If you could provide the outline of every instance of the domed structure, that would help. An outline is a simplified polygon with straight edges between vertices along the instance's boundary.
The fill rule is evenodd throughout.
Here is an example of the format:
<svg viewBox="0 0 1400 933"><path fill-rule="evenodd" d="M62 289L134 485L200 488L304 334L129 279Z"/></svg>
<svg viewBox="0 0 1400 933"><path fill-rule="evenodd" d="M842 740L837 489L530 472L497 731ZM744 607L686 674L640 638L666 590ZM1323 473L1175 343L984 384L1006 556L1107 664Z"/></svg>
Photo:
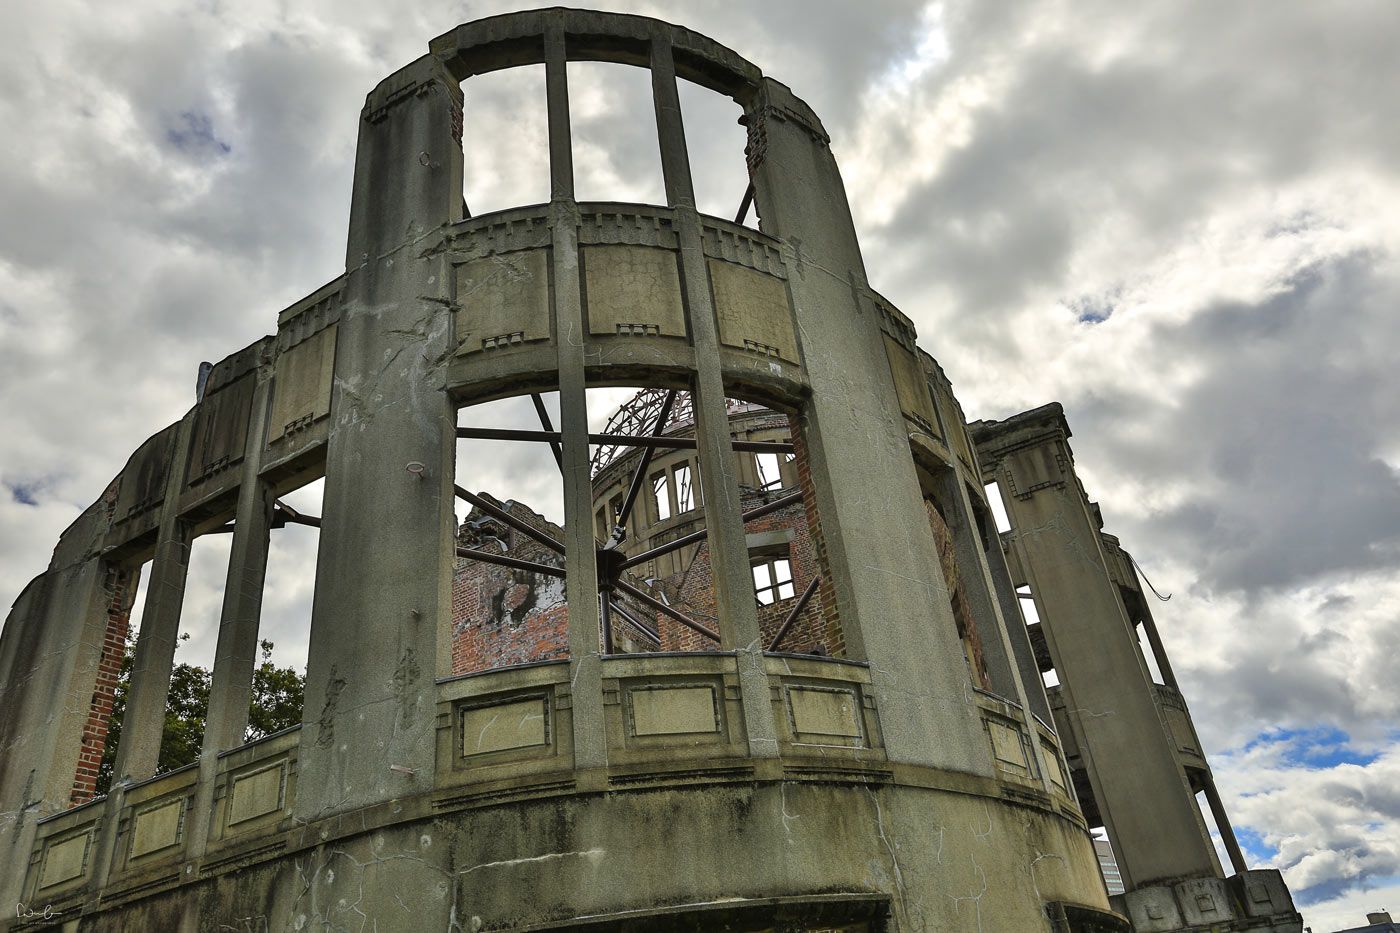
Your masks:
<svg viewBox="0 0 1400 933"><path fill-rule="evenodd" d="M968 428L941 368L916 346L912 323L869 286L830 141L817 115L787 88L730 50L683 28L636 16L554 9L498 16L456 28L370 93L361 117L345 274L280 314L272 335L212 366L193 410L140 447L106 493L63 534L49 570L20 595L1 641L0 903L29 905L9 926L114 929L773 930L1122 931L1212 930L1299 930L1277 872L1222 873L1186 779L1214 793L1179 694L1154 689L1123 606L1137 577L1098 527L1073 471L1059 408ZM244 744L268 539L279 494L326 478L301 727ZM566 62L613 61L648 70L664 175L666 204L579 203L574 194ZM463 86L482 73L529 64L546 67L551 201L469 217L463 199ZM203 748L197 763L155 775L190 542L213 528L233 532ZM677 88L684 78L743 106L754 227L697 212ZM564 523L551 526L471 481L479 462L454 462L458 435L548 444L561 474ZM152 560L112 793L90 800L138 566ZM557 390L558 428L458 430L457 410L481 402ZM454 579L469 562L503 571L480 618L491 621L454 673ZM643 386L649 391L602 435L589 434L584 392L598 386ZM1111 909L1081 799L1110 832L1128 893ZM1021 535L998 536L983 483L997 480ZM1028 580L1041 610L1041 637L1023 623L1016 586ZM1067 697L1053 712L1040 677L1048 653ZM702 548L705 580L675 581ZM453 514L459 496L476 511L464 532Z"/></svg>

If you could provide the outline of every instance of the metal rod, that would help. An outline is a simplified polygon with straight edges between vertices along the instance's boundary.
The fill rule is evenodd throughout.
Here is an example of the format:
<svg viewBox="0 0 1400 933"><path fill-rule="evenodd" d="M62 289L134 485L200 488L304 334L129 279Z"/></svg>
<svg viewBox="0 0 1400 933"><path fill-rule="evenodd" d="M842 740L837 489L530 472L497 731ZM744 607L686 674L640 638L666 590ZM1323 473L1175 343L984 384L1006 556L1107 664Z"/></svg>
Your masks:
<svg viewBox="0 0 1400 933"><path fill-rule="evenodd" d="M697 442L694 438L662 436L599 433L588 435L589 444L630 447L645 447L675 449L697 449ZM556 431L535 431L531 430L460 427L455 430L458 438L514 441L557 442L561 435ZM735 451L751 452L794 453L792 443L736 440L731 443Z"/></svg>
<svg viewBox="0 0 1400 933"><path fill-rule="evenodd" d="M754 183L750 181L744 193L738 210L735 217L734 223L742 225L746 218L755 194Z"/></svg>
<svg viewBox="0 0 1400 933"><path fill-rule="evenodd" d="M646 635L659 643L661 641L659 632L639 620L628 611L620 600L616 599L611 599L611 608Z"/></svg>
<svg viewBox="0 0 1400 933"><path fill-rule="evenodd" d="M319 528L323 525L321 518L317 516L310 516L299 514L287 514L284 520L288 523L300 524L306 526Z"/></svg>
<svg viewBox="0 0 1400 933"><path fill-rule="evenodd" d="M611 593L607 590L600 590L599 594L600 604L600 617L603 651L605 655L612 653Z"/></svg>
<svg viewBox="0 0 1400 933"><path fill-rule="evenodd" d="M643 604L659 612L713 640L719 643L720 639L719 634L633 586L620 579L613 584L619 589L636 599Z"/></svg>
<svg viewBox="0 0 1400 933"><path fill-rule="evenodd" d="M540 563L506 556L466 547L456 547L456 554L460 557L541 574L560 577L566 577L565 569Z"/></svg>
<svg viewBox="0 0 1400 933"><path fill-rule="evenodd" d="M798 491L781 497L773 501L743 513L742 520L746 522L765 516L802 500L802 493Z"/></svg>
<svg viewBox="0 0 1400 933"><path fill-rule="evenodd" d="M482 497L472 493L459 485L454 485L454 490L457 497L462 499L489 515L499 520L525 535L561 554L566 552L563 544L548 534L519 519L508 512L492 504Z"/></svg>
<svg viewBox="0 0 1400 933"><path fill-rule="evenodd" d="M540 393L532 393L532 400L541 424L545 430L550 432L554 431L550 418ZM551 441L551 451L562 474L563 471L562 450L558 439Z"/></svg>
<svg viewBox="0 0 1400 933"><path fill-rule="evenodd" d="M628 569L660 556L674 551L705 538L707 534L707 529L701 529L640 553L624 561L621 565L621 569ZM799 490L742 514L741 519L745 522L765 516L802 499L802 494Z"/></svg>
<svg viewBox="0 0 1400 933"><path fill-rule="evenodd" d="M790 611L768 646L767 651L776 651L779 644L790 628L805 608L818 587L821 579L819 576L814 576L796 603Z"/></svg>
<svg viewBox="0 0 1400 933"><path fill-rule="evenodd" d="M613 531L608 546L614 548L619 547L626 536L626 525L645 479L655 448L645 447L637 464L623 504L616 517ZM662 404L653 429L653 435L660 435L664 428L672 410L678 391L673 389L668 392Z"/></svg>

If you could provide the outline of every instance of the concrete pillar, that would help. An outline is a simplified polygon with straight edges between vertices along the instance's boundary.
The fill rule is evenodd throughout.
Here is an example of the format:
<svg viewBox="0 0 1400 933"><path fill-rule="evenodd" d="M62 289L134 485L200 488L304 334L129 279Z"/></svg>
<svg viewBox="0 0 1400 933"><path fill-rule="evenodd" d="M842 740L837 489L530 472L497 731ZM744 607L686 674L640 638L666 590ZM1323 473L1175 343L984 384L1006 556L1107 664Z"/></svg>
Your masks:
<svg viewBox="0 0 1400 933"><path fill-rule="evenodd" d="M602 696L596 544L593 528L591 467L589 454L584 341L560 339L558 365L565 518L566 579L571 677L570 695L576 770L602 769L607 765L606 732ZM555 25L546 34L546 75L551 181L551 225L556 333L585 334L581 293L578 240L579 214L574 192L566 52L562 28Z"/></svg>
<svg viewBox="0 0 1400 933"><path fill-rule="evenodd" d="M745 110L749 133L748 155L762 230L782 239L805 367L813 393L804 408L805 437L823 532L828 548L842 627L850 656L869 661L888 754L892 760L993 774L990 752L971 691L951 609L884 347L878 310L871 299L842 181L823 129L814 114L783 85L766 78Z"/></svg>
<svg viewBox="0 0 1400 933"><path fill-rule="evenodd" d="M1213 819L1220 834L1235 873L1248 871L1248 866L1212 777L1208 776L1204 784L1204 789Z"/></svg>
<svg viewBox="0 0 1400 933"><path fill-rule="evenodd" d="M149 570L145 603L135 649L113 779L141 780L154 774L157 767L186 582L192 537L190 527L179 516L179 498L185 477L195 410L191 410L180 423L171 457L160 515L155 553Z"/></svg>
<svg viewBox="0 0 1400 933"><path fill-rule="evenodd" d="M695 202L671 46L665 38L654 37L651 44L651 76L665 186L679 241L682 288L688 302L696 364L693 398L699 465L712 576L720 622L721 647L737 651L741 699L750 754L755 757L777 757L778 746L769 685L763 666L763 651L739 493L738 461L733 452L720 358L718 328L703 247L702 230Z"/></svg>
<svg viewBox="0 0 1400 933"><path fill-rule="evenodd" d="M193 855L202 854L206 845L219 753L243 744L250 713L253 678L258 656L260 616L267 565L274 500L270 486L260 476L270 398L270 368L261 366L252 399L230 550L230 558L220 619L200 762L200 779L191 813L190 847Z"/></svg>
<svg viewBox="0 0 1400 933"><path fill-rule="evenodd" d="M1014 700L1020 707L1022 723L1029 738L1039 780L1048 794L1053 792L1042 746L1034 719L1032 699L1036 693L1044 704L1043 684L1037 672L1033 680L1025 682L1016 664L1010 633L1011 624L1024 626L1019 613L1009 620L1004 618L986 555L981 545L981 534L961 468L956 466L943 474L942 500L949 503L949 525L970 616L978 630L993 687L1003 697Z"/></svg>
<svg viewBox="0 0 1400 933"><path fill-rule="evenodd" d="M1053 728L1053 716L1020 603L1001 545L1000 536L990 515L978 516L981 537L989 544L983 551L1020 678L1027 692L1030 708L1042 721Z"/></svg>
<svg viewBox="0 0 1400 933"><path fill-rule="evenodd" d="M461 91L436 59L425 56L379 85L368 97L361 119L352 201L344 302L338 330L322 521L308 662L295 815L308 820L426 790L433 781L438 663L449 626L451 574L454 562L454 419L441 368L451 349L449 268L439 249L445 228L462 213Z"/></svg>
<svg viewBox="0 0 1400 933"><path fill-rule="evenodd" d="M1062 408L1053 404L999 423L980 423L973 427L980 461L998 483L1013 529L1010 539L1035 594L1046 638L1056 665L1067 710L1081 739L1080 751L1129 891L1165 879L1215 876L1214 847L1201 829L1199 810L1161 722L1151 683L1140 660L1136 637L1108 569L1098 528L1074 470Z"/></svg>

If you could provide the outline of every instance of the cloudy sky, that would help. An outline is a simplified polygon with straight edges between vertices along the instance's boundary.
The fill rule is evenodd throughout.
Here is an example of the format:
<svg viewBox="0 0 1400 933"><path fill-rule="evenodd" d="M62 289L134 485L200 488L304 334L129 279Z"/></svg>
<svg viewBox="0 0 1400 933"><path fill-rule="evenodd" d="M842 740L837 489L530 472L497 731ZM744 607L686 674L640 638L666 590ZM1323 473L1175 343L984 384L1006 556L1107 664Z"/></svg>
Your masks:
<svg viewBox="0 0 1400 933"><path fill-rule="evenodd" d="M904 2L772 3L612 3L682 22L727 44L789 84L823 116L846 179L872 282L918 323L922 343L948 370L971 417L998 417L1057 398L1066 405L1086 486L1158 588L1174 595L1156 614L1252 861L1281 867L1318 933L1361 921L1365 909L1400 903L1400 387L1394 357L1400 346L1400 5L1377 2ZM271 332L277 312L342 269L357 115L367 91L455 23L520 7L508 3L220 2L21 0L0 10L0 437L0 604L43 569L59 532L96 497L140 441L191 405L197 368ZM542 84L538 70L478 79L467 87L468 198L474 212L544 199ZM602 66L577 68L574 96L581 197L659 200L659 171L639 73ZM704 210L731 214L742 190L741 139L730 103L690 91L684 98ZM288 663L302 663L315 532L289 528L275 544L265 624ZM207 663L228 541L202 539L194 556L184 660ZM506 466L474 482L489 489Z"/></svg>

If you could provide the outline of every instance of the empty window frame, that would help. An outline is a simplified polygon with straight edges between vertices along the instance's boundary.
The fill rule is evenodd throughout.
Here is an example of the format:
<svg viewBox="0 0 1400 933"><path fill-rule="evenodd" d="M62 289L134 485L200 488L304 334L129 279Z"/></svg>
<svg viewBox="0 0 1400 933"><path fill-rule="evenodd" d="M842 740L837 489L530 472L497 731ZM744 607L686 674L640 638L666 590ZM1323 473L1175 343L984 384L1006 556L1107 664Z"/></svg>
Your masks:
<svg viewBox="0 0 1400 933"><path fill-rule="evenodd" d="M569 105L576 197L580 201L609 201L665 205L666 199L649 69L614 63L581 61L568 63Z"/></svg>
<svg viewBox="0 0 1400 933"><path fill-rule="evenodd" d="M676 514L682 514L692 511L699 506L697 485L693 481L693 474L692 467L688 464L677 466L674 470L674 475L676 495Z"/></svg>
<svg viewBox="0 0 1400 933"><path fill-rule="evenodd" d="M547 203L550 199L550 180L545 65L528 65L472 76L463 82L463 198L470 216L526 205Z"/></svg>
<svg viewBox="0 0 1400 933"><path fill-rule="evenodd" d="M754 582L756 599L760 605L766 606L782 600L794 597L796 594L793 582L791 564L788 556L761 556L751 558L751 566Z"/></svg>
<svg viewBox="0 0 1400 933"><path fill-rule="evenodd" d="M779 454L773 453L756 453L755 458L756 470L760 489L766 490L781 489L785 485L781 474Z"/></svg>
<svg viewBox="0 0 1400 933"><path fill-rule="evenodd" d="M672 512L670 486L666 472L662 472L651 476L652 497L657 521L663 521L671 517Z"/></svg>

